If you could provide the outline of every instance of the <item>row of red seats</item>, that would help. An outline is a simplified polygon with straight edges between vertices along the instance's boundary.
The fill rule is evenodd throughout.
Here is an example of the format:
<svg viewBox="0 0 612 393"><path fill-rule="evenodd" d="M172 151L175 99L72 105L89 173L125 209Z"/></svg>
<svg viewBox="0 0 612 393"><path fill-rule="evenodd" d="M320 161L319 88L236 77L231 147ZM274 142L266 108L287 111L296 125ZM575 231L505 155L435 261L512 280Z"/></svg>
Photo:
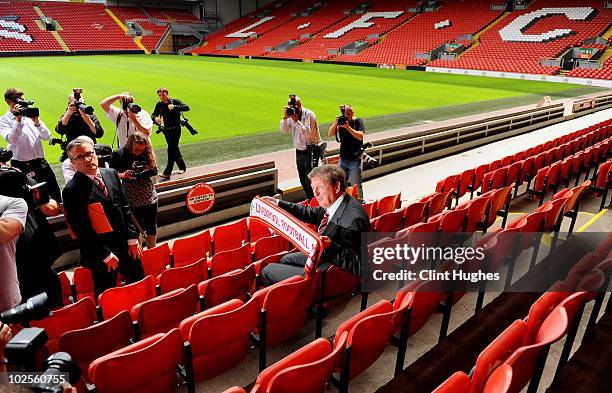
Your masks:
<svg viewBox="0 0 612 393"><path fill-rule="evenodd" d="M436 389L433 393L472 393L477 392L494 393L519 393L529 384L529 391L537 391L547 358L549 347L567 334L567 337L557 365L557 371L567 363L575 338L578 325L582 319L583 305L591 300L602 298L605 293L598 293L593 290L607 285L612 264L612 254L609 249L612 236L608 235L598 246L596 250L585 255L569 272L565 280L557 282L532 305L525 320L518 320L513 323L479 354L470 376L461 371L456 372ZM600 309L596 302L585 331L585 337L591 332Z"/></svg>
<svg viewBox="0 0 612 393"><path fill-rule="evenodd" d="M2 4L2 16L9 15L17 16L15 22L24 26L25 28L24 34L28 35L32 38L32 42L26 42L21 40L5 38L0 39L0 52L23 52L46 51L64 51L50 32L45 30L41 30L36 23L40 18L33 8L34 3L30 2L7 2Z"/></svg>

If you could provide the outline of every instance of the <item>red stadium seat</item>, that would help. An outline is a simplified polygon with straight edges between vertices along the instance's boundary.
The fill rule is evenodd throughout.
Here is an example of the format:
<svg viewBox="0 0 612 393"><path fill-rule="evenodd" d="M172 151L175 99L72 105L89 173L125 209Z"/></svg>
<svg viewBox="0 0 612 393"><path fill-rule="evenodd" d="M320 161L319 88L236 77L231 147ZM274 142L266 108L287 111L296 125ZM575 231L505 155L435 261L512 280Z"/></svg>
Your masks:
<svg viewBox="0 0 612 393"><path fill-rule="evenodd" d="M89 380L96 386L96 391L100 393L155 392L159 393L173 391L177 384L177 375L176 370L178 365L183 363L183 355L182 350L183 342L179 329L174 329L165 334L158 334L94 360L89 367Z"/></svg>
<svg viewBox="0 0 612 393"><path fill-rule="evenodd" d="M91 297L86 297L74 303L53 311L52 315L39 321L32 321L31 326L45 329L48 339L45 345L50 354L57 352L58 341L61 335L68 331L85 328L94 324L98 318L96 312L96 306Z"/></svg>
<svg viewBox="0 0 612 393"><path fill-rule="evenodd" d="M177 289L186 288L192 285L196 285L207 278L207 267L206 260L200 260L189 265L167 269L159 277L159 282L160 290L162 294L168 293Z"/></svg>
<svg viewBox="0 0 612 393"><path fill-rule="evenodd" d="M450 207L450 193L435 193L425 197L420 200L420 202L429 202L429 216L433 216L442 212L446 208Z"/></svg>
<svg viewBox="0 0 612 393"><path fill-rule="evenodd" d="M256 261L260 260L268 256L281 252L289 250L289 242L284 238L280 236L276 235L262 238L255 242L252 250L253 252L253 260Z"/></svg>
<svg viewBox="0 0 612 393"><path fill-rule="evenodd" d="M433 391L432 393L470 393L471 382L470 377L462 371L456 372Z"/></svg>
<svg viewBox="0 0 612 393"><path fill-rule="evenodd" d="M96 359L126 346L130 345L130 341L133 337L132 320L128 311L122 311L112 318L82 329L71 330L61 335L59 339L57 350L69 353L73 361L78 364L82 371L82 378L78 388L78 392L85 391L84 382L89 382L87 371L91 362Z"/></svg>
<svg viewBox="0 0 612 393"><path fill-rule="evenodd" d="M164 243L150 249L143 250L141 260L145 275L151 275L156 277L168 268L171 262L170 257L171 251L168 243Z"/></svg>
<svg viewBox="0 0 612 393"><path fill-rule="evenodd" d="M252 258L250 245L248 242L241 247L236 249L224 251L215 254L208 262L209 272L208 276L209 278L218 276L232 271L238 269L243 269L252 262Z"/></svg>
<svg viewBox="0 0 612 393"><path fill-rule="evenodd" d="M483 390L483 393L509 393L512 380L513 372L511 367L505 364L498 367L493 371L489 377Z"/></svg>
<svg viewBox="0 0 612 393"><path fill-rule="evenodd" d="M72 293L71 284L66 272L60 272L58 275L61 287L62 300L62 304L65 306L71 303Z"/></svg>
<svg viewBox="0 0 612 393"><path fill-rule="evenodd" d="M440 223L440 231L443 232L449 233L464 232L466 227L468 208L456 208L456 209L443 213L441 213L442 217ZM433 216L432 219L436 219Z"/></svg>
<svg viewBox="0 0 612 393"><path fill-rule="evenodd" d="M155 279L151 276L146 276L143 280L121 287L111 288L104 291L98 298L98 303L101 308L104 319L110 318L124 310L130 311L133 306L143 302L156 296L155 289Z"/></svg>
<svg viewBox="0 0 612 393"><path fill-rule="evenodd" d="M399 209L391 212L385 213L381 215L375 219L375 223L372 227L373 231L380 232L394 232L400 229L404 213L403 210Z"/></svg>
<svg viewBox="0 0 612 393"><path fill-rule="evenodd" d="M243 301L247 301L247 295L251 292L255 282L255 265L250 265L244 270L237 269L202 282L198 286L198 290L200 294L204 299L204 304L207 309L233 299L238 299Z"/></svg>
<svg viewBox="0 0 612 393"><path fill-rule="evenodd" d="M417 223L426 221L428 214L428 202L413 202L403 209L404 213L403 223L404 221L404 227L408 227Z"/></svg>
<svg viewBox="0 0 612 393"><path fill-rule="evenodd" d="M131 316L134 321L138 323L138 332L141 339L146 338L158 333L165 333L178 326L181 321L186 318L195 314L198 310L198 304L199 298L197 289L195 285L191 285L185 289L177 289L173 291L138 304L134 305L131 310Z"/></svg>
<svg viewBox="0 0 612 393"><path fill-rule="evenodd" d="M232 250L240 247L248 242L248 234L247 221L246 218L233 223L216 227L213 232L212 237L213 246L215 254L222 251Z"/></svg>
<svg viewBox="0 0 612 393"><path fill-rule="evenodd" d="M207 230L195 235L184 238L176 239L172 246L173 267L179 267L191 264L201 259L205 258L212 253L212 249L210 232Z"/></svg>
<svg viewBox="0 0 612 393"><path fill-rule="evenodd" d="M94 285L91 270L83 267L77 267L74 271L73 279L73 283L75 288L76 296L76 301L80 300L86 297L89 297L95 300L94 291Z"/></svg>
<svg viewBox="0 0 612 393"><path fill-rule="evenodd" d="M266 224L262 223L260 220L254 219L249 218L248 222L249 240L252 244L261 238L268 237L273 235L273 233Z"/></svg>
<svg viewBox="0 0 612 393"><path fill-rule="evenodd" d="M466 227L466 232L474 232L477 230L483 230L486 228L485 221L487 217L487 213L490 205L490 197L483 195L479 197L461 205L456 208L468 208L468 215Z"/></svg>
<svg viewBox="0 0 612 393"><path fill-rule="evenodd" d="M193 359L194 377L198 381L209 379L224 372L240 362L248 355L251 344L249 335L257 329L259 318L259 303L252 300L244 304L241 300L234 299L199 313L184 320L179 327L183 340L190 343Z"/></svg>
<svg viewBox="0 0 612 393"><path fill-rule="evenodd" d="M399 208L401 203L401 194L394 195L388 196L382 198L376 202L376 208L377 216L391 212Z"/></svg>

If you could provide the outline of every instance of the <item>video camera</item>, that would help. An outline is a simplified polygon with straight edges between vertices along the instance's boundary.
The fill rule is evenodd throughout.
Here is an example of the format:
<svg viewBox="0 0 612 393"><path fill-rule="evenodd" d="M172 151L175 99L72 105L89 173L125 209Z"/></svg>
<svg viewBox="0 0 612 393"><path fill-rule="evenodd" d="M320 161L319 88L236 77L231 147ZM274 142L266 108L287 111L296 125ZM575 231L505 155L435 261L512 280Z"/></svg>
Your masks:
<svg viewBox="0 0 612 393"><path fill-rule="evenodd" d="M195 129L193 127L189 122L189 120L181 113L182 120L181 118L180 123L180 125L184 127L189 131L191 135L197 135L198 133L199 132Z"/></svg>
<svg viewBox="0 0 612 393"><path fill-rule="evenodd" d="M101 167L107 167L111 160L112 150L111 146L106 144L95 144L94 146L94 150L98 159L98 166Z"/></svg>
<svg viewBox="0 0 612 393"><path fill-rule="evenodd" d="M299 110L297 102L297 96L294 94L289 94L289 100L287 105L285 108L285 113L287 117L290 117L297 114L299 115Z"/></svg>
<svg viewBox="0 0 612 393"><path fill-rule="evenodd" d="M348 118L345 114L345 105L344 107L343 105L339 107L341 114L341 116L339 116L335 119L337 120L337 124L341 126L347 124L348 120Z"/></svg>
<svg viewBox="0 0 612 393"><path fill-rule="evenodd" d="M65 381L73 384L81 378L81 371L78 365L72 361L70 355L64 352L59 352L52 355L46 360L44 370L33 384L27 383L31 381L8 380L12 383L26 385L35 392L54 393L61 393L64 389L59 385ZM37 354L47 341L48 337L44 329L38 328L24 328L7 343L4 352L10 366L22 369L26 371L35 371ZM3 323L29 326L32 320L40 320L52 314L46 304L48 298L46 293L42 293L29 299L24 303L4 312L0 313L0 319Z"/></svg>
<svg viewBox="0 0 612 393"><path fill-rule="evenodd" d="M68 141L65 140L63 135L61 135L60 138L51 138L50 142L49 140L49 145L52 146L59 145L62 150L65 151L68 144Z"/></svg>
<svg viewBox="0 0 612 393"><path fill-rule="evenodd" d="M40 113L39 112L39 108L29 107L34 104L34 101L25 100L19 97L13 97L9 99L9 100L20 106L20 109L12 112L14 116L24 116L30 118L34 118L39 117Z"/></svg>
<svg viewBox="0 0 612 393"><path fill-rule="evenodd" d="M368 142L363 144L362 148L354 155L361 160L362 160L363 165L363 169L371 169L376 167L380 164L379 161L367 154L365 151L369 148L373 147L373 144L370 142Z"/></svg>
<svg viewBox="0 0 612 393"><path fill-rule="evenodd" d="M142 161L134 161L132 164L133 175L132 176L136 179L144 179L149 178L156 175L157 171L153 168L145 169L146 162Z"/></svg>
<svg viewBox="0 0 612 393"><path fill-rule="evenodd" d="M29 195L29 199L35 208L48 203L50 198L47 183L43 182L31 186L27 176L20 170L7 165L0 165L0 194L11 197L18 198L23 198ZM0 147L0 162L4 163L8 161L12 158L12 151Z"/></svg>

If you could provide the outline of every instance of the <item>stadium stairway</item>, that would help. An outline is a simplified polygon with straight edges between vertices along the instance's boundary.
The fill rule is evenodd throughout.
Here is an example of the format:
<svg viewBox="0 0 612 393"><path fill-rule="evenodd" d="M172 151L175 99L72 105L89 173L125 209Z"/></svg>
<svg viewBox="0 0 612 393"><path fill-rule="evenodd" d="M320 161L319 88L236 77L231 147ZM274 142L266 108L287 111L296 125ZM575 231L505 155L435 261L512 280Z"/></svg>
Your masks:
<svg viewBox="0 0 612 393"><path fill-rule="evenodd" d="M57 31L50 31L51 34L62 48L65 52L71 52L71 50L70 49L66 43ZM38 5L33 5L33 8L36 13L42 18L46 18L45 14L43 12ZM44 30L44 27L41 25L39 25L40 28ZM61 26L60 28L57 30L61 30Z"/></svg>
<svg viewBox="0 0 612 393"><path fill-rule="evenodd" d="M496 19L491 23L483 29L474 35L474 40L471 46L465 51L457 56L457 58L459 58L464 54L469 51L479 46L480 42L480 37L490 29L494 27L504 19L510 15L510 12L505 12Z"/></svg>
<svg viewBox="0 0 612 393"><path fill-rule="evenodd" d="M105 7L104 9L107 14L111 17L124 32L127 32L127 28L123 22L108 8ZM138 36L133 38L134 43L147 54L151 54L151 52L141 43L142 37L143 36Z"/></svg>

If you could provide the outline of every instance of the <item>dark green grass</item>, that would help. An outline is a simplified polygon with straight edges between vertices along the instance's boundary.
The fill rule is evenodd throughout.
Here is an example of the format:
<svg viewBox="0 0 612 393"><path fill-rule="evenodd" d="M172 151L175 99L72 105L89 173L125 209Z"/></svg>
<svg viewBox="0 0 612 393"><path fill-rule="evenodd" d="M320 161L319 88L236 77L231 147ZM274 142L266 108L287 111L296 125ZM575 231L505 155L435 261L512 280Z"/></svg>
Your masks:
<svg viewBox="0 0 612 393"><path fill-rule="evenodd" d="M82 87L87 104L93 104L105 130L103 142L112 143L115 125L105 118L98 105L101 100L110 95L125 91L132 91L138 103L151 113L157 99L155 90L160 86L168 87L171 95L182 99L193 108L187 115L200 134L195 137L185 134L182 144L216 140L224 148L206 153L205 163L285 146L279 139L267 134L276 130L288 93L295 92L301 96L306 107L315 110L321 124L328 123L337 115L339 103L352 103L358 116L371 120L372 130L397 127L425 120L438 120L442 117L472 113L492 110L500 102L516 102L517 106L527 99L532 101L543 95L570 96L596 91L565 84L466 76L336 65L254 60L224 59L196 57L126 55L122 56L84 56L5 58L0 60L3 88L15 86L25 91L29 99L35 100L48 127L52 129L65 109L67 97L73 87ZM203 151L196 143L186 156L201 164ZM59 148L46 146L47 156L53 163L59 156ZM165 143L161 135L153 135L155 147L164 147ZM261 134L262 135L237 139L233 150L231 137Z"/></svg>

